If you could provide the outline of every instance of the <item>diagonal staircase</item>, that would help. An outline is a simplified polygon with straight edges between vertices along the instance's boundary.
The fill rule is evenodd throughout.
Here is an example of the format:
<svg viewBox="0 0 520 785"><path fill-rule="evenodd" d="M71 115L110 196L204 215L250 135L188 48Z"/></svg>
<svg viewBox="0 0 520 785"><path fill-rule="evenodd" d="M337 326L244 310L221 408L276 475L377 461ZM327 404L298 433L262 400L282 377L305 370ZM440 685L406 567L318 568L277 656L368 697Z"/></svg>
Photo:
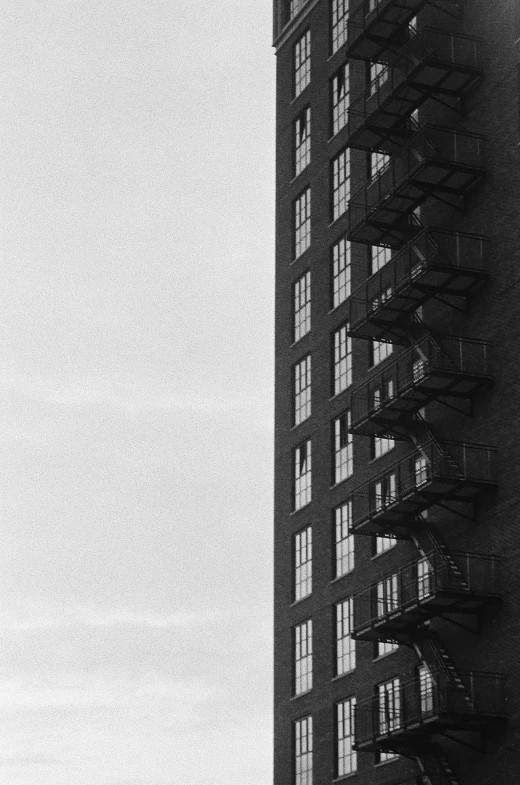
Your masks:
<svg viewBox="0 0 520 785"><path fill-rule="evenodd" d="M422 627L419 635L413 642L413 647L423 663L432 671L439 670L445 674L454 692L460 695L469 710L474 711L475 707L470 693L464 683L452 659L443 645L437 632L428 627Z"/></svg>
<svg viewBox="0 0 520 785"><path fill-rule="evenodd" d="M416 757L417 762L420 768L423 782L421 785L461 785L449 763L445 757L439 744L431 744L418 751Z"/></svg>
<svg viewBox="0 0 520 785"><path fill-rule="evenodd" d="M450 550L443 540L438 530L430 524L423 528L411 533L411 539L419 552L423 558L427 558L428 553L433 551L439 555L447 570L450 584L456 586L465 591L469 592L470 588L469 584L456 562Z"/></svg>

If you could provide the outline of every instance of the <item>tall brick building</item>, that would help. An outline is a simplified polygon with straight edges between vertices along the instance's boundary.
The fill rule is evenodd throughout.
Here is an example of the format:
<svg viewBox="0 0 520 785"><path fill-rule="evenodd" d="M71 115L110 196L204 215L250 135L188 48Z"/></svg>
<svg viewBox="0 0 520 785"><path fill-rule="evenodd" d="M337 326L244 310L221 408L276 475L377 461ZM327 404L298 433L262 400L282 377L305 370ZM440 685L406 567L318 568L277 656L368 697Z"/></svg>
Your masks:
<svg viewBox="0 0 520 785"><path fill-rule="evenodd" d="M519 148L520 4L512 0L274 0L274 32L277 55L277 218L275 587L275 785L322 785L346 778L364 785L493 785L520 782L520 185Z"/></svg>

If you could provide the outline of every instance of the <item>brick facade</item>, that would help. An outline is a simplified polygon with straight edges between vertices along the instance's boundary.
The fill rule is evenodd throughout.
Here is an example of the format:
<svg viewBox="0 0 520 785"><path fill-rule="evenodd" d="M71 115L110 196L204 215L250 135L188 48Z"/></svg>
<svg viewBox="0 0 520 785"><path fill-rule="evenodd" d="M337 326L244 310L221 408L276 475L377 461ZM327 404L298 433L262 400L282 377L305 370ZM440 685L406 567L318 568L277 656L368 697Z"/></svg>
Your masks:
<svg viewBox="0 0 520 785"><path fill-rule="evenodd" d="M351 314L349 300L331 309L331 245L350 229L348 212L332 222L330 161L348 144L348 128L331 135L330 79L345 61L349 40L331 56L330 1L308 2L286 25L281 0L275 0L275 40L277 48L277 112L275 518L275 785L289 785L295 781L293 724L296 719L311 714L314 728L313 783L325 785L335 779L335 703L354 695L359 703L373 696L376 684L397 676L404 682L413 678L421 661L412 645L401 645L397 651L375 660L373 642L358 640L356 670L335 678L334 604L359 592L419 556L416 545L407 539L375 558L373 536L355 535L355 570L334 580L333 510L363 484L414 448L412 441L396 441L395 448L382 457L371 461L368 436L354 435L354 475L337 485L332 485L331 421L351 406L352 391L376 372L369 369L369 340L353 337L353 384L338 396L332 396L331 335ZM478 38L478 64L483 76L455 112L431 98L420 107L419 121L485 136L485 180L465 196L463 211L431 198L422 205L420 217L424 225L487 237L489 278L459 310L430 297L424 304L421 318L435 337L450 335L492 341L493 386L474 396L471 414L458 412L440 402L428 403L425 416L441 443L446 440L484 444L497 449L494 461L498 490L479 495L473 510L457 507L467 518L434 505L431 515L449 551L491 554L499 556L503 600L478 614L435 616L428 625L438 634L459 671L499 672L507 675L506 721L491 722L485 733L459 731L434 734L457 780L432 774L422 782L440 785L453 781L481 785L514 782L520 771L520 623L518 612L520 585L520 420L517 409L520 392L519 352L520 342L520 185L519 58L520 14L516 0L463 0L462 14L453 16L428 3L419 3L418 31L426 25ZM376 785L404 783L422 773L413 753L379 764L373 751L358 751L353 784ZM313 690L293 697L293 627L311 617L313 621ZM313 535L313 592L306 598L293 604L293 534L311 524ZM293 449L307 439L312 440L312 502L295 513L292 508ZM295 428L292 419L292 367L309 352L312 357L312 415ZM294 345L292 329L292 285L307 268L311 270L311 331ZM309 184L312 196L311 247L293 261L293 202ZM294 178L294 120L307 105L311 107L311 164ZM300 96L293 98L294 44L308 28L311 32L311 80ZM366 281L370 270L367 244L351 243L352 293ZM351 194L367 182L367 151L351 149ZM365 89L367 66L362 59L349 58L351 103ZM377 368L382 371L415 341L415 334ZM360 4L351 0L351 11Z"/></svg>

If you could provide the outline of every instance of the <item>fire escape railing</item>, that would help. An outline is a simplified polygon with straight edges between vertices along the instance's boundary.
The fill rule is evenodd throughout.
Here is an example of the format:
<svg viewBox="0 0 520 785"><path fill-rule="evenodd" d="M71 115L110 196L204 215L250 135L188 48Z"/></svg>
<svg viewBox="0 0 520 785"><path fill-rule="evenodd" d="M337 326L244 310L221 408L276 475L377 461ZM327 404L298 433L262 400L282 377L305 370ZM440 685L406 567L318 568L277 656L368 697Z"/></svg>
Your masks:
<svg viewBox="0 0 520 785"><path fill-rule="evenodd" d="M348 127L347 142L350 146L368 150L374 149L394 153L414 131L414 124L409 122L412 113L433 96L458 108L460 101L482 77L478 54L480 40L473 37L427 27L415 34L384 70L370 83L362 94L350 104L348 115Z"/></svg>
<svg viewBox="0 0 520 785"><path fill-rule="evenodd" d="M355 749L370 751L393 751L423 743L435 732L451 730L479 730L490 724L503 720L505 716L505 678L504 674L476 671L460 672L466 688L462 692L442 670L431 670L425 675L420 675L399 685L392 694L376 695L357 704L355 715Z"/></svg>
<svg viewBox="0 0 520 785"><path fill-rule="evenodd" d="M362 243L400 247L410 240L415 232L412 220L413 212L432 196L457 208L462 208L466 196L484 177L484 136L434 125L426 124L393 156L384 171L352 196L348 212L348 235L350 240Z"/></svg>
<svg viewBox="0 0 520 785"><path fill-rule="evenodd" d="M350 13L348 25L348 46L347 53L348 57L370 60L383 61L388 60L396 50L403 46L408 36L410 24L419 12L427 5L431 3L454 16L458 16L460 5L459 0L362 0Z"/></svg>
<svg viewBox="0 0 520 785"><path fill-rule="evenodd" d="M479 494L496 488L494 465L495 449L485 445L446 441L440 445L435 439L430 439L368 481L353 489L351 497L353 513L351 533L374 535L397 534L404 528L409 534L416 527L425 524L418 517L424 511L437 504L442 505L447 501L454 503L472 503Z"/></svg>
<svg viewBox="0 0 520 785"><path fill-rule="evenodd" d="M487 342L448 336L436 338L428 334L414 343L412 347L398 354L394 360L372 374L368 380L356 388L352 394L352 424L349 430L357 434L382 436L387 435L408 439L412 416L427 404L437 400L450 401L471 400L478 392L492 383L490 356L491 345Z"/></svg>
<svg viewBox="0 0 520 785"><path fill-rule="evenodd" d="M361 640L385 641L390 640L405 642L409 640L418 624L422 624L427 620L446 613L459 613L470 614L479 613L486 605L499 603L501 598L500 563L498 557L485 554L462 552L451 552L448 559L443 552L434 550L412 561L395 571L387 574L378 581L354 595L354 620L352 637Z"/></svg>
<svg viewBox="0 0 520 785"><path fill-rule="evenodd" d="M461 311L478 286L488 278L487 238L446 229L424 226L417 217L421 206L434 200L446 207L465 211L469 194L485 179L484 137L451 127L427 124L419 127L421 106L429 99L443 105L442 122L456 124L468 94L481 80L478 39L421 25L420 12L428 6L457 18L461 14L460 0L361 0L349 12L346 56L379 64L365 90L350 103L346 135L348 146L389 155L386 166L369 182L352 195L346 219L348 240L387 248L386 263L352 294L346 305L350 336L404 345L352 392L351 432L370 436L412 440L414 449L352 491L352 534L411 539L418 551L418 557L360 591L354 598L353 638L369 641L395 641L413 646L421 663L417 677L402 685L397 677L376 687L376 696L356 705L356 750L402 753L417 760L420 772L408 785L461 785L434 736L458 731L483 731L488 724L505 718L504 675L458 670L435 628L435 618L453 614L474 614L502 600L496 556L449 550L428 511L432 507L473 520L476 498L496 488L493 447L447 440L438 434L424 408L434 401L471 414L474 396L492 384L489 343L434 333L425 321L420 307L434 300Z"/></svg>
<svg viewBox="0 0 520 785"><path fill-rule="evenodd" d="M348 302L350 321L349 331L352 336L369 339L385 340L395 343L409 343L410 316L422 305L429 300L436 299L456 307L461 300L466 301L477 286L488 278L487 251L489 243L485 237L438 229L424 228L403 248L393 253L388 263L364 282L351 296Z"/></svg>

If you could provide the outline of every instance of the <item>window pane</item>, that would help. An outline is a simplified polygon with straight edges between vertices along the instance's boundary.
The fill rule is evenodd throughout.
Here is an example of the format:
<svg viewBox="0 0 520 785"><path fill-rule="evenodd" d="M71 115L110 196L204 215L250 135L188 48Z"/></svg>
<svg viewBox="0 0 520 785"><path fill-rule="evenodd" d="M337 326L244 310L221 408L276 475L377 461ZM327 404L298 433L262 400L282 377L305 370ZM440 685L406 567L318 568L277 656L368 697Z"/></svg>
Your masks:
<svg viewBox="0 0 520 785"><path fill-rule="evenodd" d="M376 536L376 555L384 553L391 549L395 546L397 542L395 537L382 537Z"/></svg>
<svg viewBox="0 0 520 785"><path fill-rule="evenodd" d="M376 340L372 340L371 349L372 360L371 365L374 366L386 359L392 354L393 350L393 344Z"/></svg>
<svg viewBox="0 0 520 785"><path fill-rule="evenodd" d="M370 158L370 178L373 179L376 177L381 175L389 165L391 161L391 156L387 154L379 152L372 152Z"/></svg>
<svg viewBox="0 0 520 785"><path fill-rule="evenodd" d="M399 598L398 597L398 579L397 574L394 574L378 582L376 586L377 602L377 613L378 617L382 617L391 613L398 607Z"/></svg>
<svg viewBox="0 0 520 785"><path fill-rule="evenodd" d="M295 46L294 54L295 80L294 89L296 98L301 93L310 82L310 55L311 35L309 29L299 40Z"/></svg>
<svg viewBox="0 0 520 785"><path fill-rule="evenodd" d="M294 454L294 509L297 510L311 502L311 441L308 440L295 449Z"/></svg>
<svg viewBox="0 0 520 785"><path fill-rule="evenodd" d="M294 285L294 342L299 340L310 331L311 325L311 278L310 271L308 271L296 281Z"/></svg>
<svg viewBox="0 0 520 785"><path fill-rule="evenodd" d="M347 25L349 5L349 0L332 0L332 52L333 54L347 41Z"/></svg>
<svg viewBox="0 0 520 785"><path fill-rule="evenodd" d="M349 93L349 68L348 64L344 64L334 76L331 81L332 126L333 135L337 134L346 124L348 119Z"/></svg>
<svg viewBox="0 0 520 785"><path fill-rule="evenodd" d="M350 500L334 510L335 522L335 578L346 574L354 569L354 535L350 534L349 530L352 520L352 503Z"/></svg>
<svg viewBox="0 0 520 785"><path fill-rule="evenodd" d="M293 370L294 374L294 425L298 425L309 417L311 413L311 356L308 355L295 365Z"/></svg>
<svg viewBox="0 0 520 785"><path fill-rule="evenodd" d="M332 265L333 295L333 308L337 307L349 297L351 292L351 251L350 242L344 236L332 246Z"/></svg>
<svg viewBox="0 0 520 785"><path fill-rule="evenodd" d="M379 712L379 733L384 734L400 729L400 684L399 677L378 685Z"/></svg>
<svg viewBox="0 0 520 785"><path fill-rule="evenodd" d="M349 598L336 605L336 675L341 675L355 669L355 641L351 638L351 634L353 623L353 599Z"/></svg>
<svg viewBox="0 0 520 785"><path fill-rule="evenodd" d="M333 220L339 218L347 209L350 198L350 150L348 147L332 160L332 206Z"/></svg>
<svg viewBox="0 0 520 785"><path fill-rule="evenodd" d="M310 245L310 237L311 227L310 223L311 209L311 192L309 187L294 201L294 255L297 259Z"/></svg>
<svg viewBox="0 0 520 785"><path fill-rule="evenodd" d="M295 577L294 596L296 601L300 600L309 595L312 591L312 527L308 527L295 535L294 544L294 561Z"/></svg>
<svg viewBox="0 0 520 785"><path fill-rule="evenodd" d="M388 66L379 62L375 62L370 65L370 94L374 96L388 80L390 71Z"/></svg>
<svg viewBox="0 0 520 785"><path fill-rule="evenodd" d="M337 704L337 759L336 776L341 777L352 773L357 770L357 757L356 752L353 748L355 737L354 729L355 715L355 698L352 698Z"/></svg>
<svg viewBox="0 0 520 785"><path fill-rule="evenodd" d="M313 738L312 717L309 716L296 721L295 726L295 785L312 785L312 768Z"/></svg>
<svg viewBox="0 0 520 785"><path fill-rule="evenodd" d="M392 253L392 249L382 246L371 246L371 274L373 274L379 270L389 262L391 258Z"/></svg>
<svg viewBox="0 0 520 785"><path fill-rule="evenodd" d="M384 437L374 436L372 443L371 450L372 456L371 454L372 459L378 458L384 455L392 449L395 445L394 439L389 437Z"/></svg>
<svg viewBox="0 0 520 785"><path fill-rule="evenodd" d="M333 394L336 395L345 390L352 382L352 344L351 339L348 334L348 325L344 324L337 330L333 334L333 355L334 375Z"/></svg>
<svg viewBox="0 0 520 785"><path fill-rule="evenodd" d="M296 118L295 125L295 176L299 175L306 167L310 163L311 157L311 111L309 106Z"/></svg>
<svg viewBox="0 0 520 785"><path fill-rule="evenodd" d="M400 647L397 643L390 641L377 641L377 655L378 657L386 655L395 651Z"/></svg>
<svg viewBox="0 0 520 785"><path fill-rule="evenodd" d="M292 19L301 9L305 4L306 0L290 0L290 18Z"/></svg>
<svg viewBox="0 0 520 785"><path fill-rule="evenodd" d="M350 410L334 420L334 483L337 483L351 476L353 472L353 438L349 430L351 418Z"/></svg>
<svg viewBox="0 0 520 785"><path fill-rule="evenodd" d="M294 649L295 671L295 696L308 691L312 688L312 620L308 620L294 628Z"/></svg>

